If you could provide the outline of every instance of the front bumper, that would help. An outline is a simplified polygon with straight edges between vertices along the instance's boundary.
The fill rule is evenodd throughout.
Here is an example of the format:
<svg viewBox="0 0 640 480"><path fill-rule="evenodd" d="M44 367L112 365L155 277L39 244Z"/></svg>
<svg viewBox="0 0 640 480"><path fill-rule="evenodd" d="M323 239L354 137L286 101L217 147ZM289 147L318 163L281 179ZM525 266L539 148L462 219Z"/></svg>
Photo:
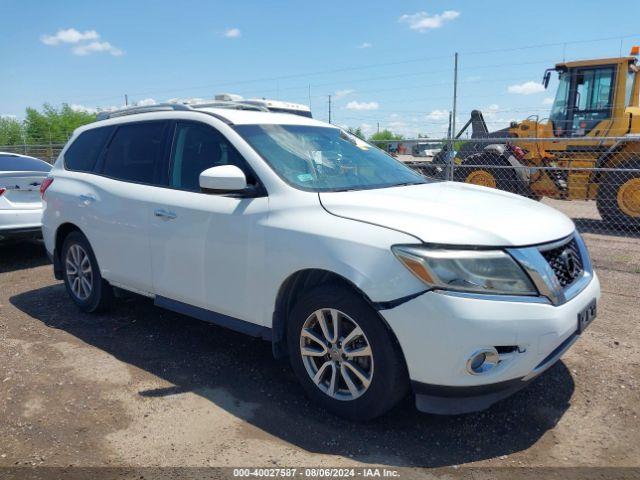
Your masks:
<svg viewBox="0 0 640 480"><path fill-rule="evenodd" d="M577 317L592 301L600 298L600 285L595 273L583 290L566 303L556 306L540 299L491 299L443 292L431 291L392 309L380 311L394 332L403 351L420 410L435 413L460 413L481 410L522 388L531 380L553 365L577 338ZM513 351L501 357L500 363L493 369L481 375L473 375L468 372L466 364L470 356L480 348L515 347Z"/></svg>

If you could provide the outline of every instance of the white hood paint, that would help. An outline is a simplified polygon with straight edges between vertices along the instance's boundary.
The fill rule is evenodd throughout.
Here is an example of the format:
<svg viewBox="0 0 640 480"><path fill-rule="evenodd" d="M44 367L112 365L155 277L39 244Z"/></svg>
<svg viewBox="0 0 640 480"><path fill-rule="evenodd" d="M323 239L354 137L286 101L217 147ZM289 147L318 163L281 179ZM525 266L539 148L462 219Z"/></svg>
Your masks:
<svg viewBox="0 0 640 480"><path fill-rule="evenodd" d="M576 227L567 216L548 206L521 196L493 189L455 182L437 182L428 184L346 192L322 192L319 197L323 205L330 213L351 219L375 224L408 233L427 243L484 246L523 246L553 241L571 234Z"/></svg>

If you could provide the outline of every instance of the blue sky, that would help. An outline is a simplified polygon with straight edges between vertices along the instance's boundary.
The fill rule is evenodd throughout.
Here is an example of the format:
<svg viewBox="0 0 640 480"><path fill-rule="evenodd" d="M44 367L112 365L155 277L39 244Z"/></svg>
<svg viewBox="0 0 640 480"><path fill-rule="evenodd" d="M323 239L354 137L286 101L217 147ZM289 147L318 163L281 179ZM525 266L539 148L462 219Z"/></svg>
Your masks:
<svg viewBox="0 0 640 480"><path fill-rule="evenodd" d="M411 136L419 132L436 136L442 134L451 105L453 52L460 52L458 122L465 122L472 108L482 109L491 127L498 128L510 120L548 113L551 93L537 90L544 69L562 60L627 54L632 44L640 44L640 2L634 0L606 2L587 0L520 2L498 0L346 1L299 2L281 1L65 1L0 0L0 64L0 114L23 118L25 107L67 103L77 108L107 108L123 104L125 92L133 102L159 102L174 98L211 98L221 92L310 103L315 117L327 120L328 94L333 96L333 122L343 125L361 126L370 133L379 125Z"/></svg>

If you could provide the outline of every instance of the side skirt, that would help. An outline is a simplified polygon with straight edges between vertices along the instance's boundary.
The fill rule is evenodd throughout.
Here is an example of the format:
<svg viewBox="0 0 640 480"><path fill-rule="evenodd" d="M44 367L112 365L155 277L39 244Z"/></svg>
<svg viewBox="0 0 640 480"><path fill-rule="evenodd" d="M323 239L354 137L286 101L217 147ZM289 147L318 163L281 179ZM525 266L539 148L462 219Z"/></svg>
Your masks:
<svg viewBox="0 0 640 480"><path fill-rule="evenodd" d="M270 341L272 338L272 328L259 325L212 311L160 296L155 296L154 303L156 306L204 321L212 323L250 336L257 337Z"/></svg>

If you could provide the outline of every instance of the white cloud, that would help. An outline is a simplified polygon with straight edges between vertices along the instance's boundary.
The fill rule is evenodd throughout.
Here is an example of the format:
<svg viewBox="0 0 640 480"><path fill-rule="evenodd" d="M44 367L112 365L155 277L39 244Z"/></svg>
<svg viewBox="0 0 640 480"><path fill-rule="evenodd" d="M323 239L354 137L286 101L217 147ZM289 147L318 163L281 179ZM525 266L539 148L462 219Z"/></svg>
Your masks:
<svg viewBox="0 0 640 480"><path fill-rule="evenodd" d="M346 105L346 109L353 110L376 110L379 108L379 104L376 102L363 102L351 101Z"/></svg>
<svg viewBox="0 0 640 480"><path fill-rule="evenodd" d="M553 104L554 100L552 97L547 97L543 99L543 105L549 105Z"/></svg>
<svg viewBox="0 0 640 480"><path fill-rule="evenodd" d="M486 107L483 111L484 116L490 118L495 118L500 107L496 104L491 104Z"/></svg>
<svg viewBox="0 0 640 480"><path fill-rule="evenodd" d="M365 137L369 137L370 136L374 133L376 132L376 127L373 125L367 123L363 123L359 125L359 127L365 136Z"/></svg>
<svg viewBox="0 0 640 480"><path fill-rule="evenodd" d="M155 105L158 103L155 99L151 98L148 98L135 102L136 107L137 106L146 106Z"/></svg>
<svg viewBox="0 0 640 480"><path fill-rule="evenodd" d="M403 121L391 121L387 123L388 127L393 130L398 130L402 129L407 126L407 123Z"/></svg>
<svg viewBox="0 0 640 480"><path fill-rule="evenodd" d="M507 91L510 93L516 94L529 95L544 92L545 90L544 86L539 82L532 81L528 81L521 84L517 84L508 86Z"/></svg>
<svg viewBox="0 0 640 480"><path fill-rule="evenodd" d="M240 29L236 28L230 28L226 30L225 30L223 34L224 37L231 38L237 38L241 36L241 32Z"/></svg>
<svg viewBox="0 0 640 480"><path fill-rule="evenodd" d="M70 107L72 111L78 112L91 113L95 113L99 110L97 108L89 107L79 104L71 104Z"/></svg>
<svg viewBox="0 0 640 480"><path fill-rule="evenodd" d="M399 18L399 22L408 24L410 29L418 31L422 33L432 29L436 29L442 27L444 23L456 19L460 14L459 12L452 10L448 10L440 14L429 15L428 13L423 11L413 14L404 14Z"/></svg>
<svg viewBox="0 0 640 480"><path fill-rule="evenodd" d="M197 97L191 97L187 98L171 98L167 100L166 99L166 103L182 103L189 104L208 103L206 102L208 101L203 98Z"/></svg>
<svg viewBox="0 0 640 480"><path fill-rule="evenodd" d="M74 44L82 41L95 40L99 39L99 34L94 30L88 30L81 32L73 28L61 29L54 35L42 35L41 38L42 43L53 46L63 43L70 43Z"/></svg>
<svg viewBox="0 0 640 480"><path fill-rule="evenodd" d="M353 89L346 89L342 90L339 90L335 92L334 97L336 100L342 98L351 94L355 92L354 91Z"/></svg>
<svg viewBox="0 0 640 480"><path fill-rule="evenodd" d="M41 42L50 46L57 46L63 44L70 44L74 45L71 50L73 54L80 56L85 56L94 53L108 53L114 56L121 56L125 52L106 41L99 41L100 35L94 30L88 30L81 32L73 28L59 30L55 35L41 35Z"/></svg>
<svg viewBox="0 0 640 480"><path fill-rule="evenodd" d="M447 120L450 113L446 110L433 110L428 114L426 115L427 119L434 121L438 121Z"/></svg>
<svg viewBox="0 0 640 480"><path fill-rule="evenodd" d="M371 43L367 42L363 42L363 43L357 46L357 48L361 49L365 49L370 48L373 46Z"/></svg>
<svg viewBox="0 0 640 480"><path fill-rule="evenodd" d="M84 56L89 55L93 53L108 53L114 56L121 56L124 52L112 45L108 42L92 42L85 45L79 45L72 48L73 54L80 56Z"/></svg>

